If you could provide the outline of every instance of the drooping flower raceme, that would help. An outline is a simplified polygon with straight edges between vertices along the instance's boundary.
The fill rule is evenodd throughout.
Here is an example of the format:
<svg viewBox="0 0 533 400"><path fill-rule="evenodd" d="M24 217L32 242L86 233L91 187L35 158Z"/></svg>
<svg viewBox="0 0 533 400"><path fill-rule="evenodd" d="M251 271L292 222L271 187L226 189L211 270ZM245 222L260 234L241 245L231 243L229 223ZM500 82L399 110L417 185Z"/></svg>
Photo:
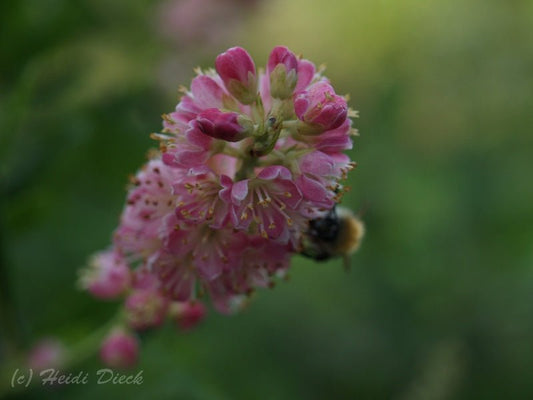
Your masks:
<svg viewBox="0 0 533 400"><path fill-rule="evenodd" d="M308 229L310 221L327 215L340 200L343 192L342 181L355 164L342 152L352 147L351 137L354 133L349 117L355 114L348 108L345 97L336 94L328 79L309 61L297 56L284 46L273 48L265 70L257 68L251 56L242 48L234 47L219 55L215 63L216 69L199 70L173 112L164 115L163 132L151 135L160 142L160 153L149 161L132 179L125 207L114 235L112 248L97 256L82 280L83 286L96 296L108 299L126 293L125 308L126 324L135 331L160 325L166 316L174 316L182 327L190 328L203 317L205 310L199 300L207 293L217 311L227 313L239 309L256 288L272 286L276 277L283 277L289 267L290 255L302 251L302 237ZM108 340L106 354L110 352Z"/></svg>

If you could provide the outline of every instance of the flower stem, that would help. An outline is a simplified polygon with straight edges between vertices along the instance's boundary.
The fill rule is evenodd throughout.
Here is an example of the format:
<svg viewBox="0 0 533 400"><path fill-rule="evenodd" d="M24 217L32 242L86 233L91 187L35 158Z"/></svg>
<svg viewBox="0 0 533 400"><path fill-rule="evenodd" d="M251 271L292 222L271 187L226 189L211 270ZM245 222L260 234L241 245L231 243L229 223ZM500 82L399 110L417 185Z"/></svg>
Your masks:
<svg viewBox="0 0 533 400"><path fill-rule="evenodd" d="M249 153L253 152L251 147L250 151L246 152L250 155L245 156L243 160L240 168L237 172L235 176L235 181L238 181L252 177L253 175L254 168L257 166L258 158Z"/></svg>
<svg viewBox="0 0 533 400"><path fill-rule="evenodd" d="M112 318L99 328L68 348L64 359L63 359L59 368L64 371L68 371L83 362L97 352L101 343L113 326L121 322L124 317L121 308ZM0 369L0 398L7 394L14 394L22 390L27 389L25 385L20 385L16 384L12 386L12 378L17 369L26 374L30 371L27 365L28 354L19 353L4 362ZM38 376L41 371L33 371L34 376L28 389L35 386L39 383Z"/></svg>
<svg viewBox="0 0 533 400"><path fill-rule="evenodd" d="M98 349L103 339L113 326L119 324L124 317L122 307L113 317L102 326L81 340L70 348L63 366L64 369L69 369L78 364L84 361L95 353Z"/></svg>

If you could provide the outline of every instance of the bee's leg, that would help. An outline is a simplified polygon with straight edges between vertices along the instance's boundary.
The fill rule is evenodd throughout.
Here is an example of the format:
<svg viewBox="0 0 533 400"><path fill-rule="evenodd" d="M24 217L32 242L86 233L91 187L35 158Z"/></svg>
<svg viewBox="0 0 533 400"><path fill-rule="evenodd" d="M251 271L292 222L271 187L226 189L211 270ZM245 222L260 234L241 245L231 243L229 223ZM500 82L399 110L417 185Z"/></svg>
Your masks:
<svg viewBox="0 0 533 400"><path fill-rule="evenodd" d="M345 255L341 258L343 258L343 266L346 273L350 272L351 268L351 258L349 255Z"/></svg>

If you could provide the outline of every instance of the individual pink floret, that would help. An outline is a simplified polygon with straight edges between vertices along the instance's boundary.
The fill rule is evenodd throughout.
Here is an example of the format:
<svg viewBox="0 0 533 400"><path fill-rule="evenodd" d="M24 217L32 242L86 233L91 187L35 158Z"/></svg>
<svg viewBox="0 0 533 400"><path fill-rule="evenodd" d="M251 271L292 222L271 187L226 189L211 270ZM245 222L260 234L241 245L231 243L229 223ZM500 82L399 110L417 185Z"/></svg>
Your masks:
<svg viewBox="0 0 533 400"><path fill-rule="evenodd" d="M249 230L252 221L256 224L257 233L263 237L275 240L286 245L291 236L291 231L296 232L303 228L305 223L297 210L303 195L294 183L292 173L284 166L271 166L265 168L257 174L256 178L248 179L237 182L232 185L231 190L221 193L221 197L232 204L231 214L232 222L237 229Z"/></svg>
<svg viewBox="0 0 533 400"><path fill-rule="evenodd" d="M298 59L286 46L277 46L272 51L269 57L267 65L267 74L269 75L270 93L273 98L286 99L291 97L296 86L297 82Z"/></svg>
<svg viewBox="0 0 533 400"><path fill-rule="evenodd" d="M247 304L247 296L257 288L273 287L275 278L283 277L289 266L291 253L290 245L283 245L259 236L247 236L238 261L222 275L208 284L207 289L211 297L214 306L219 312L227 314L237 312Z"/></svg>
<svg viewBox="0 0 533 400"><path fill-rule="evenodd" d="M87 268L81 271L80 284L82 288L87 290L94 296L101 299L112 299L118 297L129 287L130 281L130 271L126 262L120 254L113 250L96 253L91 259Z"/></svg>
<svg viewBox="0 0 533 400"><path fill-rule="evenodd" d="M320 81L313 84L304 91L295 95L294 104L295 113L300 120L307 123L320 126L324 130L335 129L344 123L347 117L347 113L348 109L346 101L343 97L336 95L330 84L324 81Z"/></svg>
<svg viewBox="0 0 533 400"><path fill-rule="evenodd" d="M314 148L325 153L331 154L340 153L346 150L352 149L353 145L351 138L352 132L351 126L352 122L348 117L341 125L336 128L328 130L319 135L315 135L309 136L310 142Z"/></svg>
<svg viewBox="0 0 533 400"><path fill-rule="evenodd" d="M307 88L314 78L316 73L316 69L314 64L310 61L305 59L298 60L298 65L297 72L298 80L295 88L295 92L297 93Z"/></svg>
<svg viewBox="0 0 533 400"><path fill-rule="evenodd" d="M288 75L292 71L296 72L298 68L298 60L294 53L284 46L276 46L270 54L267 64L267 73L271 74L278 65L282 65Z"/></svg>
<svg viewBox="0 0 533 400"><path fill-rule="evenodd" d="M181 180L185 173L181 170L167 166L160 160L152 160L143 167L136 176L131 179L132 185L127 197L127 203L120 220L120 224L114 235L114 244L121 252L139 258L144 258L160 247L162 242L161 231L162 222L168 215L172 215L176 206L176 198L173 193L172 187L175 182Z"/></svg>
<svg viewBox="0 0 533 400"><path fill-rule="evenodd" d="M211 137L231 142L236 142L244 139L247 135L247 128L239 123L240 114L233 112L224 112L214 108L210 108L201 112L191 124L191 128L195 129L204 134Z"/></svg>
<svg viewBox="0 0 533 400"><path fill-rule="evenodd" d="M190 302L184 302L174 303L172 306L172 313L174 314L174 318L180 330L184 331L188 331L194 328L204 319L207 312L206 308L202 302L196 301Z"/></svg>
<svg viewBox="0 0 533 400"><path fill-rule="evenodd" d="M240 47L233 47L218 56L215 61L215 67L227 90L238 100L244 104L250 104L256 99L257 89L257 82L255 65L251 57L246 50Z"/></svg>
<svg viewBox="0 0 533 400"><path fill-rule="evenodd" d="M135 366L138 360L139 346L137 338L133 335L120 328L116 328L105 338L100 347L100 358L104 364L112 368L126 369Z"/></svg>
<svg viewBox="0 0 533 400"><path fill-rule="evenodd" d="M169 304L168 298L162 295L159 290L149 289L140 289L132 292L127 298L125 302L125 312L127 321L130 327L136 330L143 330L149 328L156 327L162 324L166 316Z"/></svg>

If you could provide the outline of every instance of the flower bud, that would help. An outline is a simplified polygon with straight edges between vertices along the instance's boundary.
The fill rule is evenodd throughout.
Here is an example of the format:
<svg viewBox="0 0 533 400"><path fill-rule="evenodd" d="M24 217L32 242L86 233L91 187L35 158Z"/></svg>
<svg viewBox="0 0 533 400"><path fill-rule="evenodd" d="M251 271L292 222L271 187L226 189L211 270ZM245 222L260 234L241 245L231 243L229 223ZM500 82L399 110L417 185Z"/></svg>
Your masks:
<svg viewBox="0 0 533 400"><path fill-rule="evenodd" d="M202 302L177 302L173 304L172 311L179 328L184 331L189 330L197 326L204 318L206 313L206 309Z"/></svg>
<svg viewBox="0 0 533 400"><path fill-rule="evenodd" d="M235 112L223 112L216 108L209 108L199 114L196 119L192 124L193 128L197 129L204 134L217 139L225 140L231 142L236 142L241 140L247 136L251 129L253 130L253 126L248 119Z"/></svg>
<svg viewBox="0 0 533 400"><path fill-rule="evenodd" d="M148 268L143 267L139 268L132 272L132 288L136 289L149 290L155 290L160 287L160 283L156 275L154 275L150 270L149 272Z"/></svg>
<svg viewBox="0 0 533 400"><path fill-rule="evenodd" d="M137 363L138 357L139 346L137 338L119 328L117 328L110 333L104 340L100 349L100 356L103 363L112 368L131 368Z"/></svg>
<svg viewBox="0 0 533 400"><path fill-rule="evenodd" d="M242 47L234 47L229 49L225 52L217 56L215 63L216 70L222 79L227 90L239 101L244 104L251 104L256 100L257 94L257 81L255 65L250 55Z"/></svg>
<svg viewBox="0 0 533 400"><path fill-rule="evenodd" d="M336 95L332 87L326 81L321 81L310 86L308 90L297 94L294 100L294 104L295 112L299 120L305 123L300 131L305 134L315 134L324 131L334 129L343 124L347 117L347 105L346 101L343 97Z"/></svg>
<svg viewBox="0 0 533 400"><path fill-rule="evenodd" d="M99 253L92 257L87 268L81 272L80 284L82 288L88 290L93 296L103 299L110 299L118 297L121 294L129 287L130 279L130 274L128 266L119 253L111 250Z"/></svg>
<svg viewBox="0 0 533 400"><path fill-rule="evenodd" d="M125 306L126 317L129 324L134 330L141 330L160 325L164 321L168 308L168 300L156 290L136 290L126 299Z"/></svg>
<svg viewBox="0 0 533 400"><path fill-rule="evenodd" d="M40 341L31 349L28 355L27 362L28 367L40 371L49 368L59 368L63 364L65 357L65 353L66 351L64 345L56 339L48 338Z"/></svg>
<svg viewBox="0 0 533 400"><path fill-rule="evenodd" d="M313 63L308 60L304 59L300 59L298 62L298 81L295 88L295 92L299 92L304 90L310 84L314 77L316 72L316 69Z"/></svg>
<svg viewBox="0 0 533 400"><path fill-rule="evenodd" d="M298 61L296 57L287 47L282 46L278 46L274 48L269 57L267 67L267 73L269 74L270 84L270 90L272 98L286 99L291 97L298 81L297 75Z"/></svg>

